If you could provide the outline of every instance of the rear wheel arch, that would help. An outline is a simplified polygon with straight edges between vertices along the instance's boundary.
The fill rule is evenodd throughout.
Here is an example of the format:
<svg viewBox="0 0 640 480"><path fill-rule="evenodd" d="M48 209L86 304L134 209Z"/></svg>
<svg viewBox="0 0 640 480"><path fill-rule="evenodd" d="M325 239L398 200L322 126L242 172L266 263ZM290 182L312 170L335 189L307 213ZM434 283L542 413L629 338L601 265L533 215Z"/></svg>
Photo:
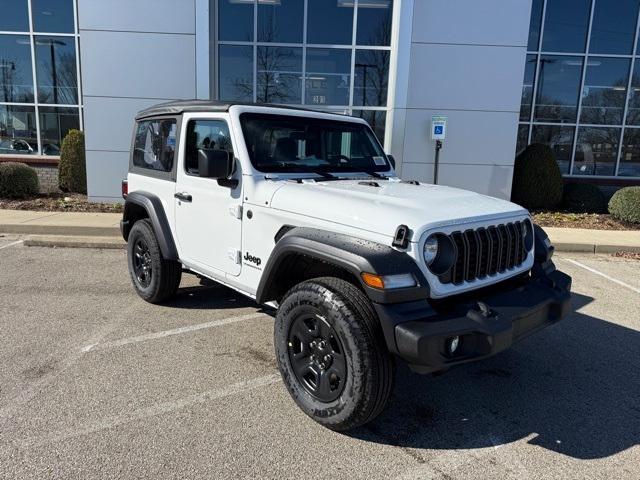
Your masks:
<svg viewBox="0 0 640 480"><path fill-rule="evenodd" d="M123 238L127 241L132 227L138 221L142 219L148 219L152 227L160 249L164 258L168 260L178 260L178 255L176 246L170 226L162 203L159 197L151 193L142 191L130 192L126 199L121 227Z"/></svg>

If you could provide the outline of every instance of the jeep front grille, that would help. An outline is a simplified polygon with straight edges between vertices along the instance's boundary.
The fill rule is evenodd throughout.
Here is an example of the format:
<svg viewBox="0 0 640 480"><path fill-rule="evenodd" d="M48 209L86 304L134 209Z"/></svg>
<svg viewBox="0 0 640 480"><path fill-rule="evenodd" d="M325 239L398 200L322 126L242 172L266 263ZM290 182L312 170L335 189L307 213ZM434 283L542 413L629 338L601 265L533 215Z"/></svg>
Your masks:
<svg viewBox="0 0 640 480"><path fill-rule="evenodd" d="M452 267L438 278L443 283L461 284L465 281L471 281L502 273L510 269L519 267L525 260L527 256L524 239L528 220L486 227L453 232L449 236L455 247L454 262Z"/></svg>

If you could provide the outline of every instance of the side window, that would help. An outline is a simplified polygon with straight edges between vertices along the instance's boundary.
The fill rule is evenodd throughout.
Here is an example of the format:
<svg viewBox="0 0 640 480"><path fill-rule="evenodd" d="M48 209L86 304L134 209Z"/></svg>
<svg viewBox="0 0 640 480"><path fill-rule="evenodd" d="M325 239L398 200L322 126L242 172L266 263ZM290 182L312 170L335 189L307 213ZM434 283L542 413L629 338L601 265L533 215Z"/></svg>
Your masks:
<svg viewBox="0 0 640 480"><path fill-rule="evenodd" d="M133 163L134 166L157 171L168 172L172 171L176 146L176 130L177 128L175 119L160 119L143 121L138 123L134 142Z"/></svg>
<svg viewBox="0 0 640 480"><path fill-rule="evenodd" d="M187 131L185 161L185 169L187 173L197 175L198 171L198 150L202 149L223 150L233 154L232 144L228 126L224 120L206 120L189 120L187 127Z"/></svg>

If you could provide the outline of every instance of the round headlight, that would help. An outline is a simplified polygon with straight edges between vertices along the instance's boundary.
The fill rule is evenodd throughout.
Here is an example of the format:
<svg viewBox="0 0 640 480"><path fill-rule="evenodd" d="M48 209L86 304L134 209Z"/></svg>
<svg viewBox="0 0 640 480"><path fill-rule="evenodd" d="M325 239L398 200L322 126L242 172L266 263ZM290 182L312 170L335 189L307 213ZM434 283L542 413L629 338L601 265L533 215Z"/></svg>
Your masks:
<svg viewBox="0 0 640 480"><path fill-rule="evenodd" d="M426 264L429 266L433 263L437 255L439 246L439 242L437 236L433 235L428 237L424 244L423 255Z"/></svg>
<svg viewBox="0 0 640 480"><path fill-rule="evenodd" d="M425 242L423 250L423 254L424 260L431 272L437 275L444 275L452 266L455 261L455 248L452 241L449 236L441 233L436 233L429 236Z"/></svg>

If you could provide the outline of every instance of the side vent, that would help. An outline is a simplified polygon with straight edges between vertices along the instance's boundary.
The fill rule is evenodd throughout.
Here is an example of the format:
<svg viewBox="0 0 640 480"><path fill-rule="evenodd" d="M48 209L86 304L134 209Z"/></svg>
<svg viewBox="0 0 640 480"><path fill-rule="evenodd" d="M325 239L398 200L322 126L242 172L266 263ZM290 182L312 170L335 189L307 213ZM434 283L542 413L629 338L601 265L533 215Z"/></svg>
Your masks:
<svg viewBox="0 0 640 480"><path fill-rule="evenodd" d="M396 230L392 244L394 247L406 249L409 243L410 235L410 231L407 225L399 225Z"/></svg>

